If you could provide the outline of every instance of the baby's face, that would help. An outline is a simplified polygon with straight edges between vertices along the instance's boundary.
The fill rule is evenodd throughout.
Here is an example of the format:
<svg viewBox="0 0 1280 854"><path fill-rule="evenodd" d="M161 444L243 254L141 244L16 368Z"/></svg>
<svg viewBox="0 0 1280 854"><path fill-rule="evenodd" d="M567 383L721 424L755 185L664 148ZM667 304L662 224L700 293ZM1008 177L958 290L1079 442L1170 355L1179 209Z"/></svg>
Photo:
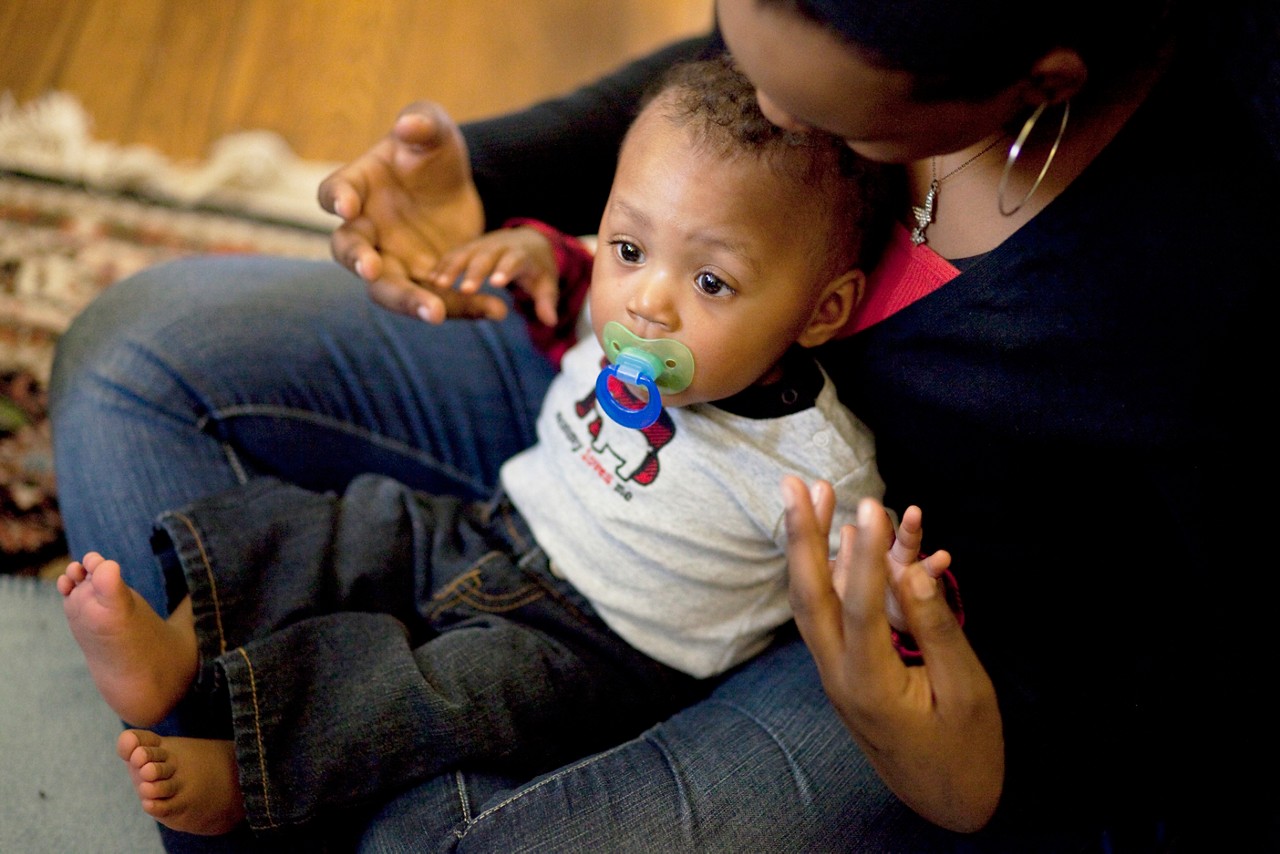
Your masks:
<svg viewBox="0 0 1280 854"><path fill-rule="evenodd" d="M639 117L621 151L612 191L600 224L590 299L592 324L598 339L606 322L617 321L641 338L674 338L689 348L695 360L693 382L686 391L663 396L664 405L680 406L726 398L768 377L781 357L809 323L824 277L822 206L807 203L805 190L774 174L764 163L746 156L728 160L695 148L687 133L650 109Z"/></svg>

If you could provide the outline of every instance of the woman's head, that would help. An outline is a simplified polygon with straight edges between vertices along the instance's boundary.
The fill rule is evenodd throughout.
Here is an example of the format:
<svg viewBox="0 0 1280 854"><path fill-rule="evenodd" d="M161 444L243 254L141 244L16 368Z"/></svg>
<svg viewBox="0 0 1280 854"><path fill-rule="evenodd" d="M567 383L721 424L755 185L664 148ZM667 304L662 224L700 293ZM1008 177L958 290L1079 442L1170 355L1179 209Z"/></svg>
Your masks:
<svg viewBox="0 0 1280 854"><path fill-rule="evenodd" d="M726 42L757 89L766 115L786 126L813 126L844 137L857 152L876 160L901 162L956 150L1016 123L1040 102L1058 103L1120 84L1130 72L1154 66L1169 34L1171 0L1078 0L1057 4L983 0L718 0L718 16Z"/></svg>
<svg viewBox="0 0 1280 854"><path fill-rule="evenodd" d="M1167 37L1174 0L1073 0L1061 3L1031 2L1024 0L759 0L761 5L789 10L828 28L878 66L911 73L915 97L921 101L985 99L1029 73L1036 61L1055 49L1067 49L1078 55L1091 75L1102 80L1149 64Z"/></svg>

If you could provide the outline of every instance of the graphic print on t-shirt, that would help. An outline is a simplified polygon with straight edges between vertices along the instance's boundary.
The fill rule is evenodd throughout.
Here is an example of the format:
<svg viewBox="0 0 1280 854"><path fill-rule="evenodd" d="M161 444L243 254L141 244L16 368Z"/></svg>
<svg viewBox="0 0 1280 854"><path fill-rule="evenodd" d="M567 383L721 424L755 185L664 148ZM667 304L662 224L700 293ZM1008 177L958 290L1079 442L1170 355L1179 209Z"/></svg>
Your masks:
<svg viewBox="0 0 1280 854"><path fill-rule="evenodd" d="M629 501L632 486L647 486L656 481L660 471L659 452L675 437L675 426L665 409L652 425L639 429L623 427L604 415L597 405L594 384L588 393L576 401L573 411L579 422L575 425L558 415L557 419L574 449L581 450L580 460L595 471L602 481ZM610 390L621 404L628 407L639 407L644 403L616 378L609 378Z"/></svg>

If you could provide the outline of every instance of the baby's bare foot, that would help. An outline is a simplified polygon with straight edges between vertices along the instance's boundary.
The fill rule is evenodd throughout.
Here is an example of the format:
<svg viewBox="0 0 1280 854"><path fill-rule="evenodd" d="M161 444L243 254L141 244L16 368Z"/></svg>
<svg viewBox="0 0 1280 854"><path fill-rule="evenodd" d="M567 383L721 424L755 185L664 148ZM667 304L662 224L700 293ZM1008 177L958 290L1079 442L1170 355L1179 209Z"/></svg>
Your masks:
<svg viewBox="0 0 1280 854"><path fill-rule="evenodd" d="M163 719L186 693L195 678L198 659L188 599L168 621L161 617L122 579L119 564L91 551L82 562L73 561L55 583L64 597L63 607L73 635L85 656L92 679L108 704L126 723L151 727Z"/></svg>
<svg viewBox="0 0 1280 854"><path fill-rule="evenodd" d="M171 829L199 835L216 835L230 832L245 819L245 815L232 742L178 737L162 737L146 730L125 730L117 740L117 754L125 761L144 812Z"/></svg>

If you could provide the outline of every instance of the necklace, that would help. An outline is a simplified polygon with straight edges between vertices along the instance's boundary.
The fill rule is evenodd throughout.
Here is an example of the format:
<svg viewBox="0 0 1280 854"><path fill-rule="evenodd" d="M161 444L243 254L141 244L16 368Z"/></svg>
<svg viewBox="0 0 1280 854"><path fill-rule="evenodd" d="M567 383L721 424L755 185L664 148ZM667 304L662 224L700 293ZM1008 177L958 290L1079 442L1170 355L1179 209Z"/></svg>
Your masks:
<svg viewBox="0 0 1280 854"><path fill-rule="evenodd" d="M1004 134L999 134L980 151L939 179L937 172L938 156L931 158L931 180L922 206L912 206L912 214L916 223L911 232L911 242L916 246L926 242L925 230L934 220L934 209L940 185L981 158L989 152L1004 138Z"/></svg>

